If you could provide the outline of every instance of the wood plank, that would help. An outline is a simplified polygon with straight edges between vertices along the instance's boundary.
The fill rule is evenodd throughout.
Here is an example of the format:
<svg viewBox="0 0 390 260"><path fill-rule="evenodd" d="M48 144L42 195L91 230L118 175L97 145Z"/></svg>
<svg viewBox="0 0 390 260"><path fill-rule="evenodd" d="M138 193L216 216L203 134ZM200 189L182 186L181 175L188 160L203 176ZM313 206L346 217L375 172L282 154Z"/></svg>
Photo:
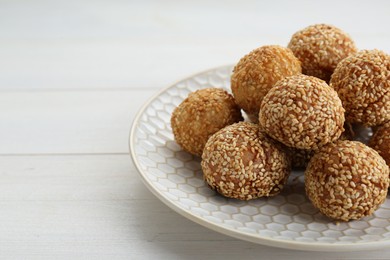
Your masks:
<svg viewBox="0 0 390 260"><path fill-rule="evenodd" d="M212 39L200 42L197 38L178 42L176 39L160 39L157 46L153 40L114 39L108 40L74 40L66 41L60 40L23 42L17 41L5 42L0 49L0 90L65 89L106 89L119 88L130 89L161 88L195 73L223 65L234 64L244 55L256 47L268 44L275 44L286 45L293 31L277 36L259 36L248 38L244 40L222 36L218 39ZM364 35L359 37L354 37L359 48L366 49L378 48L390 52L390 36Z"/></svg>
<svg viewBox="0 0 390 260"><path fill-rule="evenodd" d="M360 48L378 48L390 52L390 34L388 29L390 2L385 0L363 1L348 1L328 0L326 4L307 1L230 1L223 4L204 0L196 1L91 1L2 0L0 4L0 228L0 259L228 259L389 259L390 249L362 252L331 253L292 251L257 245L222 235L198 225L175 213L150 193L140 180L128 155L127 140L131 122L142 104L159 89L187 76L212 67L234 63L249 50L264 44L286 44L292 33L310 24L321 22L332 23L350 33Z"/></svg>
<svg viewBox="0 0 390 260"><path fill-rule="evenodd" d="M0 96L0 154L75 153L128 153L128 137L133 118L144 102L154 94L157 90L119 90L117 91L62 91L40 92L2 92Z"/></svg>
<svg viewBox="0 0 390 260"><path fill-rule="evenodd" d="M390 17L387 13L390 7L388 1L378 1L374 4L362 1L329 1L320 8L315 4L307 2L300 4L294 2L284 1L279 9L277 3L270 2L265 5L257 1L224 3L223 9L218 3L201 2L187 3L171 1L164 4L156 2L112 1L108 2L80 1L73 0L64 2L56 1L51 2L43 1L0 2L0 89L65 89L74 88L160 88L189 75L218 66L236 63L240 57L255 48L265 44L275 44L286 45L294 32L313 23L329 22L342 28L354 38L359 48L378 48L390 52L390 33L385 25L390 23ZM375 19L361 19L361 13L375 13ZM348 19L345 19L345 13L352 5L355 11L348 13ZM300 6L300 12L290 12L295 6ZM279 10L276 20L273 10ZM203 13L201 20L198 13Z"/></svg>
<svg viewBox="0 0 390 260"><path fill-rule="evenodd" d="M0 49L0 90L65 89L106 89L119 88L130 89L161 88L188 76L204 70L236 62L243 55L259 43L240 43L236 45L237 41L219 41L212 44L207 43L187 42L179 43L174 40L164 41L159 41L159 45L155 45L154 41L142 41L130 39L108 40L33 41L28 43L17 41L3 43Z"/></svg>
<svg viewBox="0 0 390 260"><path fill-rule="evenodd" d="M313 259L313 252L295 251L273 248L238 240L207 229L186 219L171 210L151 194L141 182L129 157L124 154L114 156L41 156L27 157L23 156L7 157L0 156L0 213L0 257L6 259L76 258L81 259L100 258L131 259L235 259L243 257L247 259ZM390 253L389 249L369 252L329 253L314 253L318 259L338 259L342 258L365 259L371 258L381 259Z"/></svg>
<svg viewBox="0 0 390 260"><path fill-rule="evenodd" d="M86 0L81 2L76 0L62 1L50 1L40 0L32 2L27 0L16 1L1 1L0 15L2 22L0 39L77 39L138 38L151 39L176 38L180 41L187 38L217 38L225 36L243 39L257 33L267 35L278 35L285 32L290 32L300 27L320 22L331 22L343 28L350 33L384 34L389 35L386 25L389 20L388 13L389 2L385 0L378 0L370 2L349 0L343 1L329 0L325 6L314 2L300 1L293 2L287 1L262 3L255 0L249 0L244 3L232 1L224 4L202 0L194 2L185 2L173 0L163 2L155 1L143 1L139 2L115 0L111 2ZM360 19L363 12L368 19L372 14L372 20ZM355 10L348 13L347 20L345 10ZM153 43L158 46L158 41ZM274 16L277 9L277 17Z"/></svg>

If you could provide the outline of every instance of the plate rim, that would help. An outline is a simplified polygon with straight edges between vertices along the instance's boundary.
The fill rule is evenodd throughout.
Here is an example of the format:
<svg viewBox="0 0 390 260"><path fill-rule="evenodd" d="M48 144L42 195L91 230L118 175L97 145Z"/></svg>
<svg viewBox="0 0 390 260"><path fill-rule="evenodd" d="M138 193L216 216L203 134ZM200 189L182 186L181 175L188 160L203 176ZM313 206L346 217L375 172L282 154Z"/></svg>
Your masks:
<svg viewBox="0 0 390 260"><path fill-rule="evenodd" d="M344 252L352 250L359 251L381 249L386 246L390 246L390 240L366 242L348 243L340 243L334 244L319 242L313 243L287 240L265 237L249 233L245 233L226 226L222 226L194 214L189 210L182 208L178 206L155 187L145 176L139 162L136 158L135 148L133 142L138 124L140 118L151 103L159 96L171 88L175 87L179 83L194 77L216 70L234 67L234 65L230 64L208 69L191 75L181 79L158 91L149 98L141 107L134 118L132 123L128 140L129 149L130 153L129 154L143 183L152 193L155 196L167 206L177 213L190 220L207 228L223 234L232 237L258 244L275 247L296 250L332 252Z"/></svg>

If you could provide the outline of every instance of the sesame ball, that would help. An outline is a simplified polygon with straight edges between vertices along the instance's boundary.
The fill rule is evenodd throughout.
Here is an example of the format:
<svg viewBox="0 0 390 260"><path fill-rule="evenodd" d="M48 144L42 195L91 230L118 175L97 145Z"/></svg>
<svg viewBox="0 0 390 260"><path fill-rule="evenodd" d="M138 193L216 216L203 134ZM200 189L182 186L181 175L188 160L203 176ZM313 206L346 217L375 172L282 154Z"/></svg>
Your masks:
<svg viewBox="0 0 390 260"><path fill-rule="evenodd" d="M289 161L286 154L276 143L259 131L258 125L247 122L240 122L224 128L212 136L207 143L204 150L201 163L204 175L204 178L210 187L226 197L244 200L248 200L266 196L273 196L279 193L287 181L290 172L289 165Z"/></svg>
<svg viewBox="0 0 390 260"><path fill-rule="evenodd" d="M256 116L257 117L262 99L277 81L285 77L301 73L301 68L299 60L297 59L289 49L280 46L273 45L269 46L264 46L256 49L243 57L234 68L231 78L231 88L237 103L247 114Z"/></svg>
<svg viewBox="0 0 390 260"><path fill-rule="evenodd" d="M260 109L259 118L259 122L261 129L273 138L287 146L300 149L314 150L330 142L336 141L344 130L343 126L344 122L344 110L342 106L341 101L334 90L326 84L326 82L317 78L301 74L288 77L277 82L264 98Z"/></svg>
<svg viewBox="0 0 390 260"><path fill-rule="evenodd" d="M198 90L192 93L173 111L171 119L171 125L176 142L186 151L194 155L201 156L205 145L209 137L224 127L239 121L243 120L240 109L235 102L233 96L226 92L225 90L217 88L208 88L206 89Z"/></svg>
<svg viewBox="0 0 390 260"><path fill-rule="evenodd" d="M333 143L324 147L312 157L305 172L305 186L307 195L314 205L317 208L324 214L333 219L346 221L354 219L358 219L370 215L385 201L389 184L389 169L385 162L377 152L360 142L343 140Z"/></svg>
<svg viewBox="0 0 390 260"><path fill-rule="evenodd" d="M346 111L346 119L352 123L360 123L369 126L379 125L390 120L390 56L383 52L378 50L363 50L341 61L336 68L329 84L337 91L340 98Z"/></svg>
<svg viewBox="0 0 390 260"><path fill-rule="evenodd" d="M294 54L302 63L302 70L304 74L317 77L328 82L332 74L338 63L349 55L355 53L357 50L353 41L345 32L333 26L324 24L316 24L303 29L295 33L292 37L287 47L292 50Z"/></svg>
<svg viewBox="0 0 390 260"><path fill-rule="evenodd" d="M390 121L389 121L377 129L372 137L369 142L369 146L376 150L385 160L386 161L388 166L390 167Z"/></svg>

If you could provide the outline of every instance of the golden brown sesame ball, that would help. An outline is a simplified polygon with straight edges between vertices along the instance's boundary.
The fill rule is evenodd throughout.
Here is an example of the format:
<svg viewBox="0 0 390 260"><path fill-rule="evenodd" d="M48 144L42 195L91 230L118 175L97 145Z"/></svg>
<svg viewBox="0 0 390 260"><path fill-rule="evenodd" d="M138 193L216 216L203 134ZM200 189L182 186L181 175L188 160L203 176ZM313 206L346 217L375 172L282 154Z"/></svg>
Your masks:
<svg viewBox="0 0 390 260"><path fill-rule="evenodd" d="M308 27L295 33L292 37L288 46L293 52L296 57L302 62L302 70L304 74L317 77L328 82L332 74L338 63L349 55L355 53L357 50L353 41L345 32L333 26L324 24L317 24Z"/></svg>
<svg viewBox="0 0 390 260"><path fill-rule="evenodd" d="M246 113L251 114L258 115L260 105L263 98L276 82L284 77L301 73L301 68L299 60L297 59L289 49L279 46L265 46L258 48L241 58L237 65L235 67L231 79L231 88L237 103Z"/></svg>
<svg viewBox="0 0 390 260"><path fill-rule="evenodd" d="M382 157L374 150L360 142L343 140L333 143L324 147L312 157L305 172L305 186L307 195L317 209L327 216L334 219L346 221L354 219L358 219L370 215L385 201L389 184L389 169Z"/></svg>
<svg viewBox="0 0 390 260"><path fill-rule="evenodd" d="M367 126L379 125L390 119L390 56L383 52L378 50L363 50L341 61L336 68L329 84L337 91L340 98L346 111L346 119L352 123L361 123Z"/></svg>
<svg viewBox="0 0 390 260"><path fill-rule="evenodd" d="M226 92L225 90L217 88L208 88L206 89L198 90L192 93L173 111L171 119L171 125L176 142L185 150L190 153L199 156L201 156L204 147L209 137L224 127L239 121L243 120L240 109L235 102L233 96Z"/></svg>
<svg viewBox="0 0 390 260"><path fill-rule="evenodd" d="M288 157L281 148L274 142L259 131L258 125L247 122L241 122L226 127L212 136L207 143L204 150L201 163L205 179L212 189L227 197L243 200L248 200L265 196L273 196L279 193L285 184L290 173Z"/></svg>
<svg viewBox="0 0 390 260"><path fill-rule="evenodd" d="M300 149L309 149L314 150L330 142L337 140L343 131L344 117L344 110L342 106L341 101L334 90L326 84L326 82L317 78L301 74L288 77L277 82L264 98L260 109L259 118L259 122L261 129L273 138L287 146Z"/></svg>
<svg viewBox="0 0 390 260"><path fill-rule="evenodd" d="M384 158L390 168L390 121L379 127L378 128L375 132L371 139L370 138L369 146L376 150L380 155Z"/></svg>

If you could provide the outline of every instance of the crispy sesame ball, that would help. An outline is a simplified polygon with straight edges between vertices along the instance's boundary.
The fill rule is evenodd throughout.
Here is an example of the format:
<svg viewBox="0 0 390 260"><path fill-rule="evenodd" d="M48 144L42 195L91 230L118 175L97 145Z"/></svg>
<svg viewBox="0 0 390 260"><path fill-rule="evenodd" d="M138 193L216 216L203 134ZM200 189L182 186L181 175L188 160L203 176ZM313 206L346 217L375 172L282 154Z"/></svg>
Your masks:
<svg viewBox="0 0 390 260"><path fill-rule="evenodd" d="M305 186L307 195L317 209L327 216L334 219L346 221L354 219L358 219L370 215L385 201L389 184L389 169L382 157L374 150L360 142L343 140L327 145L312 157L305 172Z"/></svg>
<svg viewBox="0 0 390 260"><path fill-rule="evenodd" d="M372 137L369 142L369 146L376 150L385 160L389 166L390 168L390 121L389 121L377 129Z"/></svg>
<svg viewBox="0 0 390 260"><path fill-rule="evenodd" d="M320 78L328 82L332 74L338 63L349 55L355 53L357 50L353 41L345 32L333 26L324 24L317 24L308 27L295 33L289 43L288 46L293 52L296 57L302 62L302 70L304 74Z"/></svg>
<svg viewBox="0 0 390 260"><path fill-rule="evenodd" d="M258 125L247 122L240 122L224 128L212 136L207 143L204 150L201 163L204 175L204 178L210 187L226 197L244 200L248 200L266 196L273 196L279 193L287 181L290 172L289 165L289 161L286 154L276 143L259 131Z"/></svg>
<svg viewBox="0 0 390 260"><path fill-rule="evenodd" d="M235 67L231 79L231 89L238 105L246 112L250 114L258 115L260 105L263 98L277 81L285 77L301 73L301 68L299 60L294 56L290 49L275 45L259 47L242 58Z"/></svg>
<svg viewBox="0 0 390 260"><path fill-rule="evenodd" d="M224 127L239 121L243 120L240 109L235 102L233 96L226 92L225 90L217 88L208 88L206 89L198 90L192 93L173 111L171 119L171 125L176 142L185 150L190 153L199 156L201 156L204 147L209 137Z"/></svg>
<svg viewBox="0 0 390 260"><path fill-rule="evenodd" d="M334 90L326 84L326 82L317 78L301 74L288 77L277 82L264 98L260 109L259 118L259 122L261 129L273 138L287 146L300 149L314 150L330 142L336 141L344 130L343 126L344 122L344 110L342 106L341 101Z"/></svg>
<svg viewBox="0 0 390 260"><path fill-rule="evenodd" d="M379 125L390 119L390 56L383 52L378 50L363 50L341 61L336 68L329 84L337 91L340 98L346 111L346 119L353 123L361 123L367 126Z"/></svg>

